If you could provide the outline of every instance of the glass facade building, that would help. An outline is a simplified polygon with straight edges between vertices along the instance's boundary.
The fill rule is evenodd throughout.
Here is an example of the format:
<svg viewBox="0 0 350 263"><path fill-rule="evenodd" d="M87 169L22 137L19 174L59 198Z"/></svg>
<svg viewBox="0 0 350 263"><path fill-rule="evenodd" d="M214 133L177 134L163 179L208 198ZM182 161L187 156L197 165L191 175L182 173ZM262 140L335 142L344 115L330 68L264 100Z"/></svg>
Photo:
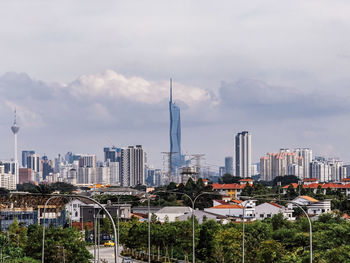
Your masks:
<svg viewBox="0 0 350 263"><path fill-rule="evenodd" d="M172 153L171 158L172 172L176 171L176 168L178 168L182 166L181 143L181 128L180 109L172 100L172 82L170 79L170 99L169 103L170 121L170 152Z"/></svg>

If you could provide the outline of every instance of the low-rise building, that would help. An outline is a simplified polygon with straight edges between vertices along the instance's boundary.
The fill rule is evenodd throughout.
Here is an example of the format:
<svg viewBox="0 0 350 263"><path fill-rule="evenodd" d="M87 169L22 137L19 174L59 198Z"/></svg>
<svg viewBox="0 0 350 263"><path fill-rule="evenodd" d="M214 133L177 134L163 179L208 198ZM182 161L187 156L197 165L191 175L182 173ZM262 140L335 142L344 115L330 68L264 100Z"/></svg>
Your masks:
<svg viewBox="0 0 350 263"><path fill-rule="evenodd" d="M313 198L309 196L299 196L293 200L293 203L296 203L300 205L301 206L305 206L308 214L314 216L320 215L320 214L328 212L331 212L331 200L328 199L324 200L318 200Z"/></svg>
<svg viewBox="0 0 350 263"><path fill-rule="evenodd" d="M285 219L290 220L296 220L293 216L293 211L292 206L289 205L286 207L273 202L268 202L270 203L264 203L256 206L255 209L255 218L258 220L262 220L268 218L270 218L277 214L282 213Z"/></svg>
<svg viewBox="0 0 350 263"><path fill-rule="evenodd" d="M195 210L193 214L194 214L194 217L198 220L199 224L201 224L206 220L214 220L218 222L223 222L221 223L226 224L228 221L226 216L211 213L201 210ZM180 221L185 221L191 218L192 216L192 211L191 213L187 213L177 218Z"/></svg>
<svg viewBox="0 0 350 263"><path fill-rule="evenodd" d="M204 211L215 214L230 217L234 219L236 221L241 221L243 217L243 212L244 214L244 218L247 220L254 220L255 218L255 206L256 200L249 200L239 203L220 204L209 208L205 208Z"/></svg>
<svg viewBox="0 0 350 263"><path fill-rule="evenodd" d="M157 219L161 222L166 222L164 221L172 222L176 221L177 218L184 215L190 213L191 215L192 211L192 208L188 207L180 206L167 206L165 207L164 207L155 213L154 213L157 217Z"/></svg>

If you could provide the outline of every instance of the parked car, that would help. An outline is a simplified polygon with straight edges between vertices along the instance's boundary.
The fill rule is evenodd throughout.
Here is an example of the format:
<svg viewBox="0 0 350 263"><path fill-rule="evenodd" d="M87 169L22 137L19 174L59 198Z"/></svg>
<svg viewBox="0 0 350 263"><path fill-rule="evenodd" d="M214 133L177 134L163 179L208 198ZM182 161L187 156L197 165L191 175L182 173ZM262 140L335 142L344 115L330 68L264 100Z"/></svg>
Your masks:
<svg viewBox="0 0 350 263"><path fill-rule="evenodd" d="M104 246L109 247L107 246L111 247L114 247L115 245L116 244L112 241L110 240L106 242L105 241Z"/></svg>
<svg viewBox="0 0 350 263"><path fill-rule="evenodd" d="M131 258L130 257L127 257L123 258L123 259L122 263L132 263L133 262Z"/></svg>

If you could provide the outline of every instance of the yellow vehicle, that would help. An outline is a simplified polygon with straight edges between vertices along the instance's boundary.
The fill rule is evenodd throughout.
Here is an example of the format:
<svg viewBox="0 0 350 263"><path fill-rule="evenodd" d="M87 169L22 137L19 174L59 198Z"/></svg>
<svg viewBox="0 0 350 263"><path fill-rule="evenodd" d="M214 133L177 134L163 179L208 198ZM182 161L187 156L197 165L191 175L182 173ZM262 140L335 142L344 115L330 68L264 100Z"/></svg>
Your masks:
<svg viewBox="0 0 350 263"><path fill-rule="evenodd" d="M104 246L108 247L106 246L113 247L115 246L115 243L112 241L110 240L106 242L105 241Z"/></svg>

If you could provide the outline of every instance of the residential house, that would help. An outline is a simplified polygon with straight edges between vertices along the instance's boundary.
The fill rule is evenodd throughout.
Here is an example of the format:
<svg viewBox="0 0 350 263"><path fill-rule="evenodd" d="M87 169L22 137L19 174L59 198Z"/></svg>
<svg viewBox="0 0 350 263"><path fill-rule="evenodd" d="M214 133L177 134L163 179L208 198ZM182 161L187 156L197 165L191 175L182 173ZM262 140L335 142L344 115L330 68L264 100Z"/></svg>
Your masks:
<svg viewBox="0 0 350 263"><path fill-rule="evenodd" d="M282 213L285 219L290 220L296 220L293 216L293 210L291 204L286 207L273 202L268 202L270 203L264 203L256 206L255 209L255 218L258 220L262 220L266 218L270 218L275 215Z"/></svg>
<svg viewBox="0 0 350 263"><path fill-rule="evenodd" d="M157 217L157 219L161 222L166 222L164 221L172 222L176 221L178 218L179 217L188 213L191 213L193 208L181 206L167 206L165 207L164 207L155 213L154 213Z"/></svg>

